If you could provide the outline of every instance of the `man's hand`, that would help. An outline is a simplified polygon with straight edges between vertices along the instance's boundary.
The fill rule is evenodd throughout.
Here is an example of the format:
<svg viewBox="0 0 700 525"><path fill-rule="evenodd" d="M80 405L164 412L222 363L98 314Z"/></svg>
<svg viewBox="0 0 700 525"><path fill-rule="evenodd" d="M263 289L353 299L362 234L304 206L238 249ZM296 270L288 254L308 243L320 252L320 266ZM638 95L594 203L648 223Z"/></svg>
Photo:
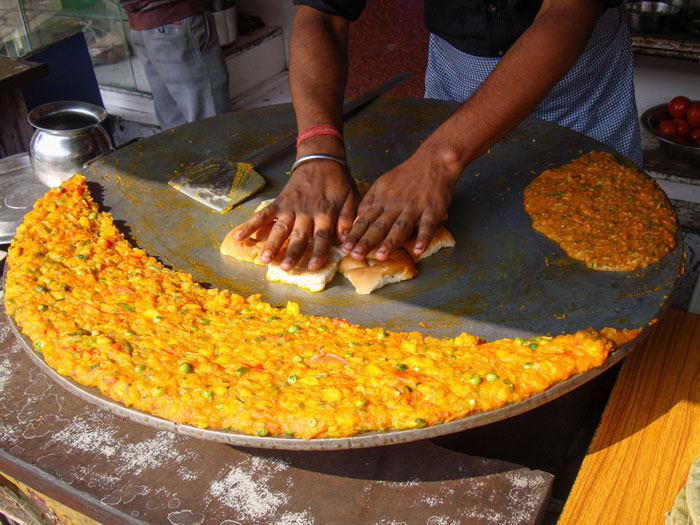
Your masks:
<svg viewBox="0 0 700 525"><path fill-rule="evenodd" d="M584 49L603 9L602 3L583 0L544 0L535 21L511 47L483 84L460 108L435 130L410 158L378 179L360 204L353 228L343 240L343 251L356 259L363 259L375 246L377 259L383 260L409 237L414 227L418 226L418 236L414 251L415 256L424 252L451 200L457 180L466 166L499 140L531 113L551 89L571 67Z"/></svg>
<svg viewBox="0 0 700 525"><path fill-rule="evenodd" d="M235 233L235 240L243 240L262 227L274 223L260 257L262 263L268 263L276 257L287 240L289 241L280 267L288 271L295 267L308 248L312 250L308 265L309 269L318 269L326 263L336 232L342 240L342 234L351 227L360 200L355 183L345 169L333 160L316 159L300 165L294 172L276 200L266 208L258 212ZM347 71L347 44L350 21L302 5L297 8L290 41L290 88L300 133L313 125L327 124L342 130L342 109ZM297 157L321 153L345 158L345 149L342 140L329 136L316 136L297 145Z"/></svg>
<svg viewBox="0 0 700 525"><path fill-rule="evenodd" d="M407 160L383 175L374 183L360 204L357 217L349 233L341 238L343 251L358 260L362 259L374 248L379 246L376 252L376 259L385 260L393 250L401 246L411 235L416 226L418 230L414 254L419 255L424 252L431 240L439 223L445 215L452 198L455 186L462 170L461 165L443 162L440 156L434 156L429 146L425 145Z"/></svg>
<svg viewBox="0 0 700 525"><path fill-rule="evenodd" d="M269 224L274 223L260 258L266 265L278 255L286 240L290 239L285 254L280 266L287 271L295 267L307 249L311 249L311 257L308 264L309 269L318 269L324 265L328 257L336 233L341 239L345 231L350 229L360 200L356 185L347 171L335 161L322 159L315 159L299 166L294 172L280 194L273 203L258 212L241 226L234 236L236 240L243 240L259 229ZM309 241L313 237L313 244L309 247Z"/></svg>

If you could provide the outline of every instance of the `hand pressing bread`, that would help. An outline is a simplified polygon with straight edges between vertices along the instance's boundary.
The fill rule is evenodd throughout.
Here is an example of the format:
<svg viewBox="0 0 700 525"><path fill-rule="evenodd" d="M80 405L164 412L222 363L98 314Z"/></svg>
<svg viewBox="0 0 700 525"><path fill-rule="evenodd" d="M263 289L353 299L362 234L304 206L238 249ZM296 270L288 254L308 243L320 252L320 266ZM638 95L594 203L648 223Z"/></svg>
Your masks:
<svg viewBox="0 0 700 525"><path fill-rule="evenodd" d="M325 265L317 270L308 270L308 263L311 253L306 253L294 269L286 271L281 268L280 263L284 257L285 247L284 245L275 259L268 264L266 279L272 281L293 284L313 292L322 291L338 271L350 281L358 294L368 294L384 286L413 278L418 272L415 263L435 253L443 247L451 247L455 245L455 240L448 230L441 223L436 232L426 251L419 256L413 256L413 246L416 241L415 236L404 243L403 247L396 250L384 261L377 260L371 252L364 260L358 261L342 253L337 240ZM272 227L270 225L259 230L243 241L236 241L233 236L239 226L230 231L224 239L220 248L221 254L246 262L261 265L260 256ZM262 202L255 211L262 209L275 199L271 199ZM358 182L358 188L367 190L367 183Z"/></svg>

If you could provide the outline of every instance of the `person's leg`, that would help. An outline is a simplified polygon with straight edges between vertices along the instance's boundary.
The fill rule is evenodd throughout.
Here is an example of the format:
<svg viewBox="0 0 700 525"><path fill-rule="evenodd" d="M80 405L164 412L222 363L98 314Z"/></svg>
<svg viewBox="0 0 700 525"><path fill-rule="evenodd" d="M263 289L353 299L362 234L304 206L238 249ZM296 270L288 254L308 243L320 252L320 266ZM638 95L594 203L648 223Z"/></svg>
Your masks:
<svg viewBox="0 0 700 525"><path fill-rule="evenodd" d="M209 80L210 90L216 114L223 113L231 111L231 102L229 92L229 76L223 52L220 45L220 42L213 17L209 11L204 14L206 23L208 40L202 52L202 55Z"/></svg>
<svg viewBox="0 0 700 525"><path fill-rule="evenodd" d="M177 24L168 24L149 31L145 43L150 60L157 71L186 121L190 122L230 110L230 101L228 93L228 75L213 21L209 13L192 16L182 20Z"/></svg>
<svg viewBox="0 0 700 525"><path fill-rule="evenodd" d="M167 129L181 124L186 122L185 117L180 110L176 101L171 95L169 90L153 63L150 59L148 53L148 49L145 42L149 37L149 30L131 30L132 42L135 53L143 65L146 76L154 101L155 114L158 122L162 129Z"/></svg>

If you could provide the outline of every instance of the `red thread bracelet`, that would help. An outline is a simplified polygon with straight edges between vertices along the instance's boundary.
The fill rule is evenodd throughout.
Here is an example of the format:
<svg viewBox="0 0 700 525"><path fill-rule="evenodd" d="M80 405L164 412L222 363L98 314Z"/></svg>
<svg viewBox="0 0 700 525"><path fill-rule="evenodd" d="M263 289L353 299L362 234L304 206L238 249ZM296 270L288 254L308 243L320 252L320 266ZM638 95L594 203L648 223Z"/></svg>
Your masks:
<svg viewBox="0 0 700 525"><path fill-rule="evenodd" d="M335 126L327 124L319 124L307 128L298 134L296 145L298 149L300 144L306 140L314 137L327 135L334 136L343 142L343 135Z"/></svg>

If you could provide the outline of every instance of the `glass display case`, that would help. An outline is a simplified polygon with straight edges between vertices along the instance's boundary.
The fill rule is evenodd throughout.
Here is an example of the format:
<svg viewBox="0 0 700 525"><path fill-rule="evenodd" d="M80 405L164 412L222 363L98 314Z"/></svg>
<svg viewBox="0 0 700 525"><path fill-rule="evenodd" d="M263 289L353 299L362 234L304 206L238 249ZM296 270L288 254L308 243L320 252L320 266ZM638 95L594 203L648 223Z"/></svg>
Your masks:
<svg viewBox="0 0 700 525"><path fill-rule="evenodd" d="M129 29L125 14L118 0L0 0L0 55L15 58L21 58L78 31L84 34L99 85L138 91L149 91L140 63L133 57L129 42Z"/></svg>

